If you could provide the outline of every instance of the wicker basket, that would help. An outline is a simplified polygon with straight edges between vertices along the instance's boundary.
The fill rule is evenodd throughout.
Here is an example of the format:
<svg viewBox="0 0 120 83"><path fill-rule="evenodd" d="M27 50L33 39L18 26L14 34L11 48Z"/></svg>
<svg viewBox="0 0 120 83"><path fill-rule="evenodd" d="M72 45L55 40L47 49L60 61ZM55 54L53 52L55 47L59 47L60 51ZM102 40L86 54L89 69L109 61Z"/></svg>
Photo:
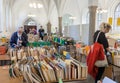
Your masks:
<svg viewBox="0 0 120 83"><path fill-rule="evenodd" d="M120 66L120 56L116 55L115 57L114 55L114 64L118 66ZM115 71L119 70L120 72L120 69L116 69L118 70L114 69Z"/></svg>
<svg viewBox="0 0 120 83"><path fill-rule="evenodd" d="M120 68L118 68L114 66L108 66L110 67L106 67L105 70L104 75L102 76L106 76L112 79L114 76L114 78L120 76ZM120 56L118 55L117 55L113 57L113 62L114 60L113 64L119 66L120 66Z"/></svg>
<svg viewBox="0 0 120 83"><path fill-rule="evenodd" d="M108 66L107 68L106 66L103 76L104 78L105 76L109 78L113 79L113 67L111 66Z"/></svg>
<svg viewBox="0 0 120 83"><path fill-rule="evenodd" d="M113 69L114 77L116 81L120 82L120 68L114 66ZM118 66L120 66L120 56L119 55L115 55L117 56L114 56L114 64Z"/></svg>

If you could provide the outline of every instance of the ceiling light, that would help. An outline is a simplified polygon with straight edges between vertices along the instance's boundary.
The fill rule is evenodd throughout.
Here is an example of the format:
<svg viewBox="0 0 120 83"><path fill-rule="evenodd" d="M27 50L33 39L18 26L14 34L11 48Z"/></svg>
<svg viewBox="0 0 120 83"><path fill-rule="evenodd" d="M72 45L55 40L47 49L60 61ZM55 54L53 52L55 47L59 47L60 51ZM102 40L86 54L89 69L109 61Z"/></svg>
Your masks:
<svg viewBox="0 0 120 83"><path fill-rule="evenodd" d="M43 5L39 3L37 3L33 2L35 3L31 3L30 2L29 7L34 8L43 8Z"/></svg>
<svg viewBox="0 0 120 83"><path fill-rule="evenodd" d="M36 8L37 8L36 3L33 3L33 7Z"/></svg>
<svg viewBox="0 0 120 83"><path fill-rule="evenodd" d="M33 14L29 14L28 17L35 17L37 16Z"/></svg>
<svg viewBox="0 0 120 83"><path fill-rule="evenodd" d="M106 9L98 8L97 11L97 13L107 13L108 11Z"/></svg>
<svg viewBox="0 0 120 83"><path fill-rule="evenodd" d="M69 19L73 19L73 20L77 18L75 17L69 17Z"/></svg>
<svg viewBox="0 0 120 83"><path fill-rule="evenodd" d="M30 2L29 7L31 7L32 9L33 5L32 2L31 4Z"/></svg>
<svg viewBox="0 0 120 83"><path fill-rule="evenodd" d="M42 8L44 6L42 4L38 3L38 8Z"/></svg>

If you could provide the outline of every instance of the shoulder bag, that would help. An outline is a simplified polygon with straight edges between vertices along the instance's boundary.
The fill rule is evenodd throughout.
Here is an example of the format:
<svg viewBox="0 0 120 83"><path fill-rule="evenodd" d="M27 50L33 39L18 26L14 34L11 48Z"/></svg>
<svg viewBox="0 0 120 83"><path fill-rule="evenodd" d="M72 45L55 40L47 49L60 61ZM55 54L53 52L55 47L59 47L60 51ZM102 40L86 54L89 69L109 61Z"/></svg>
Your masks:
<svg viewBox="0 0 120 83"><path fill-rule="evenodd" d="M104 55L105 59L103 60L98 60L95 62L95 66L99 67L103 67L108 66L108 62L106 56L107 55ZM94 42L97 42L100 34L102 32L99 32L96 38L96 41Z"/></svg>

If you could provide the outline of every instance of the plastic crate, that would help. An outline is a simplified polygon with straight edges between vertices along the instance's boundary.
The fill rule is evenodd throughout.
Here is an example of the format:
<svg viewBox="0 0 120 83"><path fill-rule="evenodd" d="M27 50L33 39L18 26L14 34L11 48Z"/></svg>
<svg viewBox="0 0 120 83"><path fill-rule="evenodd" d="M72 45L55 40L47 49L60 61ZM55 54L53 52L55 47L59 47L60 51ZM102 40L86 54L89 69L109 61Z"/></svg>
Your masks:
<svg viewBox="0 0 120 83"><path fill-rule="evenodd" d="M2 55L6 54L6 52L7 48L4 46L0 46L0 55Z"/></svg>
<svg viewBox="0 0 120 83"><path fill-rule="evenodd" d="M113 79L113 66L109 66L107 67L106 67L104 72L103 77L107 76L108 77L112 79Z"/></svg>
<svg viewBox="0 0 120 83"><path fill-rule="evenodd" d="M114 65L116 65L120 67L120 56L119 55L115 55L117 56L114 56ZM120 76L120 68L114 66L114 68L113 66L114 76Z"/></svg>

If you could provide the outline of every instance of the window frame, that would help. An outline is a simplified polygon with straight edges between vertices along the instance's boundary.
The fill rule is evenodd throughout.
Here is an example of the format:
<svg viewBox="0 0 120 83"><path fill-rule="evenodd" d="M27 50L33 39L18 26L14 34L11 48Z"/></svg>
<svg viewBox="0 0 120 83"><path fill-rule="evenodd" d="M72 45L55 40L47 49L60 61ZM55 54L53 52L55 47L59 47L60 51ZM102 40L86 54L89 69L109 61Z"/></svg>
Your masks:
<svg viewBox="0 0 120 83"><path fill-rule="evenodd" d="M120 26L117 26L117 18L120 17L120 3L118 3L118 4L115 8L114 13L114 17L113 21L114 19L113 24L113 30L120 30ZM117 8L119 8L118 10L117 12ZM118 16L115 15L119 14L118 15Z"/></svg>

